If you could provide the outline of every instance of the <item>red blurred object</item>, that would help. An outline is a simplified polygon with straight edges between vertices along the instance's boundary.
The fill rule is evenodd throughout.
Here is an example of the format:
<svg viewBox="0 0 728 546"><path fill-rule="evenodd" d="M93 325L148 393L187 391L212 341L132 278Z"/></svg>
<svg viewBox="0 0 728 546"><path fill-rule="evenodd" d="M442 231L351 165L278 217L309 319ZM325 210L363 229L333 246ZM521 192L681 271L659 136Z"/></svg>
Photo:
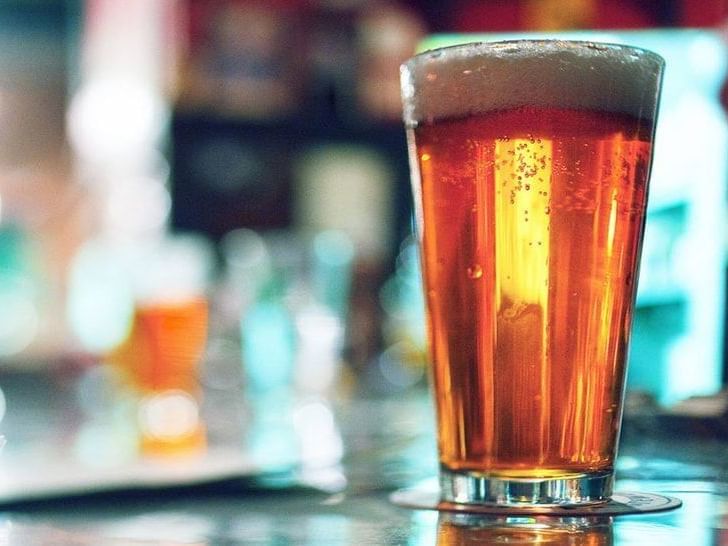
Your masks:
<svg viewBox="0 0 728 546"><path fill-rule="evenodd" d="M305 27L308 12L307 3L299 0L208 0L189 3L187 13L187 52L182 64L180 103L193 109L222 112L253 118L281 117L291 113L300 103L306 70L305 45Z"/></svg>
<svg viewBox="0 0 728 546"><path fill-rule="evenodd" d="M604 29L633 29L658 26L662 26L661 22L661 14L650 8L648 3L638 1L620 0L602 0L597 2L596 15L593 26L593 28Z"/></svg>
<svg viewBox="0 0 728 546"><path fill-rule="evenodd" d="M728 16L728 0L684 0L679 4L678 25L686 27L710 27L724 24Z"/></svg>
<svg viewBox="0 0 728 546"><path fill-rule="evenodd" d="M460 32L477 32L482 31L503 32L521 28L521 14L523 2L518 1L498 2L481 2L477 0L465 1L454 17L452 22L453 30Z"/></svg>
<svg viewBox="0 0 728 546"><path fill-rule="evenodd" d="M481 32L486 31L497 32L521 30L561 30L590 28L601 29L624 29L660 26L663 17L662 13L636 0L527 0L484 2L477 0L465 0L453 21L454 30L464 32Z"/></svg>
<svg viewBox="0 0 728 546"><path fill-rule="evenodd" d="M452 30L463 32L498 32L524 30L612 29L630 29L660 27L714 27L723 24L728 18L728 0L677 0L673 2L644 2L637 0L521 0L501 1L463 0L455 13L451 22Z"/></svg>

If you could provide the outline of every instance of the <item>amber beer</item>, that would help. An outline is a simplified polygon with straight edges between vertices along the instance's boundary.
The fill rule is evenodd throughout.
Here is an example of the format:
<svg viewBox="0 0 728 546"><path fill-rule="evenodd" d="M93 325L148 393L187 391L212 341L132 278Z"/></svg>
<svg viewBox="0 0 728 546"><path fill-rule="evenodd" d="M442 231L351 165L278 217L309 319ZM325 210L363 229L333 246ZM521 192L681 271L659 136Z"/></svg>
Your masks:
<svg viewBox="0 0 728 546"><path fill-rule="evenodd" d="M172 301L158 301L140 303L136 306L129 335L121 345L109 356L109 360L117 365L121 374L133 388L141 393L157 393L167 390L181 390L195 394L198 389L198 365L202 357L207 339L208 321L208 303L204 297L198 296Z"/></svg>
<svg viewBox="0 0 728 546"><path fill-rule="evenodd" d="M208 320L208 304L206 298L200 296L178 301L145 303L137 306L133 327L132 338L139 355L134 365L133 373L137 386L142 392L155 392L177 389L192 393L198 391L198 365L202 357L207 340Z"/></svg>
<svg viewBox="0 0 728 546"><path fill-rule="evenodd" d="M614 458L627 342L635 282L634 275L643 221L651 136L640 119L600 112L527 107L420 126L415 131L422 179L426 283L439 411L441 461L451 469L516 472L524 477L610 469Z"/></svg>
<svg viewBox="0 0 728 546"><path fill-rule="evenodd" d="M453 48L418 56L403 68L403 88L419 234L421 242L444 499L462 502L571 503L605 500L611 493L611 479L620 425L626 360L644 221L656 107L662 62L655 54L628 48L572 42L519 42Z"/></svg>

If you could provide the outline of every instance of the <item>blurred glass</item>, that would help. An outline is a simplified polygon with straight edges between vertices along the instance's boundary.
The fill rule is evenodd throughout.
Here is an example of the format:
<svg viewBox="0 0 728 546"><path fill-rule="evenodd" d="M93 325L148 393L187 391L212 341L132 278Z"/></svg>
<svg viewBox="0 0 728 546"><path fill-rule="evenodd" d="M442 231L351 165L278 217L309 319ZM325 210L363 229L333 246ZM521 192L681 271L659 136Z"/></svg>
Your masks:
<svg viewBox="0 0 728 546"><path fill-rule="evenodd" d="M220 251L223 261L223 269L218 289L217 305L221 320L225 322L225 327L229 327L230 322L237 325L244 310L254 301L262 286L271 272L271 259L270 252L262 235L253 230L240 228L227 233L222 239L220 245Z"/></svg>
<svg viewBox="0 0 728 546"><path fill-rule="evenodd" d="M151 242L139 249L127 265L133 292L133 310L126 337L108 352L104 360L115 368L125 384L137 397L137 424L143 453L159 455L198 450L205 446L205 433L200 414L201 395L199 366L207 344L208 324L208 293L212 264L212 247L203 237L187 235L175 235Z"/></svg>
<svg viewBox="0 0 728 546"><path fill-rule="evenodd" d="M248 230L237 230L225 236L222 246L226 267L224 287L228 302L226 310L239 313L241 354L248 395L255 396L284 392L292 394L324 394L335 384L343 355L344 335L349 309L349 292L355 251L351 241L344 232L331 230L320 232L310 237L293 233L277 232L260 235Z"/></svg>
<svg viewBox="0 0 728 546"><path fill-rule="evenodd" d="M248 230L235 230L224 237L221 247L225 269L222 275L223 313L237 313L245 399L249 410L245 425L245 444L256 464L268 472L279 472L297 468L299 480L320 487L339 490L345 480L338 466L343 455L343 443L330 404L342 370L345 327L349 310L349 293L352 265L355 255L351 239L341 231L329 230L307 235L290 232L259 233Z"/></svg>
<svg viewBox="0 0 728 546"><path fill-rule="evenodd" d="M427 364L425 318L425 309L420 268L419 255L414 238L410 236L402 242L396 261L394 274L384 284L380 292L380 300L385 314L382 322L383 336L385 348L377 360L382 377L392 388L399 389L411 387L422 382L425 376Z"/></svg>

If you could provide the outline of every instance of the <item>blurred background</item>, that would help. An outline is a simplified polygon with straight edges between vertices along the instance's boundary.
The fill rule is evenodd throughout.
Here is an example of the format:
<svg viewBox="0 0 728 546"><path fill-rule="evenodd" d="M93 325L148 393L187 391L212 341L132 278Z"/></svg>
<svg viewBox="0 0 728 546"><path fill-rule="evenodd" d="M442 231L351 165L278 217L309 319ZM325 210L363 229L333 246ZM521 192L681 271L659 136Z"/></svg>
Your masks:
<svg viewBox="0 0 728 546"><path fill-rule="evenodd" d="M155 456L204 452L212 438L243 438L248 452L273 467L303 458L319 469L340 461L344 449L332 406L363 391L384 400L426 390L426 364L418 262L412 239L406 142L400 119L399 64L420 48L470 40L553 33L641 45L668 59L630 367L627 415L667 414L706 419L711 434L727 434L726 241L728 1L722 0L511 0L408 1L342 0L1 0L0 15L0 386L6 394L7 417L0 425L11 445L17 430L34 419L24 388L29 376L56 416L44 424L65 438L63 445L82 461L116 461L142 453Z"/></svg>

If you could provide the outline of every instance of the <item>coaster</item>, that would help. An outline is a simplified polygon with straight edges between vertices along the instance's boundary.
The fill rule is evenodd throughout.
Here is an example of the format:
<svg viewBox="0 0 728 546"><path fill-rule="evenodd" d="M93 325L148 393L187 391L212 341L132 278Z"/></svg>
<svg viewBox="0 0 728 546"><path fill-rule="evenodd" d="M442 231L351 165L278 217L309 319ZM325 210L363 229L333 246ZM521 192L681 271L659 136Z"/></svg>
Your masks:
<svg viewBox="0 0 728 546"><path fill-rule="evenodd" d="M573 516L611 516L652 513L672 510L682 506L682 501L676 498L652 493L620 492L615 493L610 500L604 503L581 505L547 505L502 506L483 504L467 505L440 500L439 488L429 483L414 488L398 490L390 495L391 502L405 508L435 510L462 513L493 515L505 515L522 514L564 517Z"/></svg>

